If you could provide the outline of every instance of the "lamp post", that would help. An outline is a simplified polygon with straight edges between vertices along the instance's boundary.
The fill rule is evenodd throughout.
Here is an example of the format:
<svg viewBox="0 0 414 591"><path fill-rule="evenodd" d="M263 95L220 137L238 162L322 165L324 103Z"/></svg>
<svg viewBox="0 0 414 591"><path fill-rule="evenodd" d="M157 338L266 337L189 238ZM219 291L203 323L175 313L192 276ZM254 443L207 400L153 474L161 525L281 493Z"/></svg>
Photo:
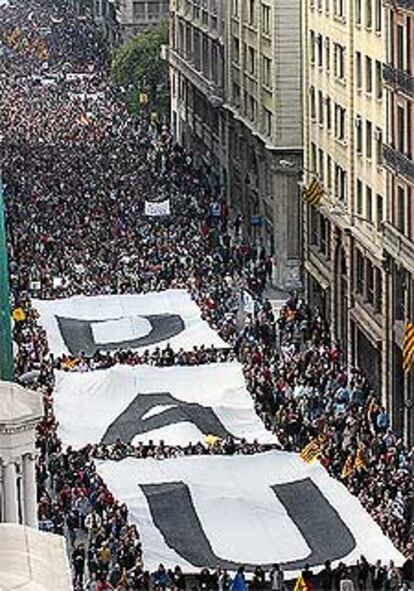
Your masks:
<svg viewBox="0 0 414 591"><path fill-rule="evenodd" d="M0 175L0 379L6 381L13 381L14 377L14 369L12 339L11 320L9 292L9 284L8 265L7 246L4 205L2 180Z"/></svg>

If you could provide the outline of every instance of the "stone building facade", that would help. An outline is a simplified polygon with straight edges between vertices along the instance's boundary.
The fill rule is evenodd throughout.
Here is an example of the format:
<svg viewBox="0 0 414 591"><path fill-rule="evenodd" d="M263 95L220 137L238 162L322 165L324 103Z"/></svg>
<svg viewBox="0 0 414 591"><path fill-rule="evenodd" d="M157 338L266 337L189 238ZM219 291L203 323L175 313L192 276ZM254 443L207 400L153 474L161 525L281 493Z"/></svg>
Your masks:
<svg viewBox="0 0 414 591"><path fill-rule="evenodd" d="M405 436L406 440L414 441L414 367L406 376L402 370L402 346L404 334L404 324L407 319L414 323L414 57L414 0L390 0L386 5L388 27L387 62L384 66L384 78L388 100L387 122L388 120L387 142L384 148L384 161L387 171L387 206L388 215L384 228L384 263L387 269L386 286L386 328L384 338L387 349L387 390L394 424Z"/></svg>
<svg viewBox="0 0 414 591"><path fill-rule="evenodd" d="M386 177L383 165L383 145L386 123L386 99L381 72L386 58L386 33L385 10L380 0L333 0L311 0L305 6L303 18L304 116L304 183L307 187L316 176L325 191L320 206L304 205L304 261L306 292L311 303L320 307L332 324L350 364L358 365L369 375L376 390L381 392L385 376L386 347L383 341L385 310L385 287L382 246L382 228L386 213L385 205Z"/></svg>
<svg viewBox="0 0 414 591"><path fill-rule="evenodd" d="M217 175L212 186L220 184L234 215L241 213L245 231L255 243L264 244L274 260L274 283L282 288L300 286L300 204L298 182L301 175L302 153L300 49L300 2L284 0L232 0L225 3L214 0L173 0L171 7L170 63L172 88L172 124L176 139L196 152Z"/></svg>

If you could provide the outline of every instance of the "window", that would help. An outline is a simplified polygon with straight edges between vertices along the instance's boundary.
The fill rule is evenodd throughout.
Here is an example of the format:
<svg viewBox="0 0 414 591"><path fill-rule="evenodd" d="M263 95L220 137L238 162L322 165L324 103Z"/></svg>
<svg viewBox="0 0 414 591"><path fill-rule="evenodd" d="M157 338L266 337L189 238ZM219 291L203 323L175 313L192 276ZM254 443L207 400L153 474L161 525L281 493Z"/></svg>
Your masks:
<svg viewBox="0 0 414 591"><path fill-rule="evenodd" d="M397 108L397 149L403 154L405 150L405 110L402 106L398 105Z"/></svg>
<svg viewBox="0 0 414 591"><path fill-rule="evenodd" d="M248 21L249 25L254 26L255 26L256 22L256 9L255 0L248 0Z"/></svg>
<svg viewBox="0 0 414 591"><path fill-rule="evenodd" d="M382 312L382 292L383 288L382 281L382 274L381 269L377 268L374 269L375 273L374 277L375 281L375 310L378 314Z"/></svg>
<svg viewBox="0 0 414 591"><path fill-rule="evenodd" d="M139 2L134 2L133 5L133 18L135 21L139 21L145 19L145 3Z"/></svg>
<svg viewBox="0 0 414 591"><path fill-rule="evenodd" d="M377 32L381 32L382 28L382 0L375 0L375 31Z"/></svg>
<svg viewBox="0 0 414 591"><path fill-rule="evenodd" d="M356 249L356 289L357 293L362 294L364 290L364 259L360 251Z"/></svg>
<svg viewBox="0 0 414 591"><path fill-rule="evenodd" d="M331 131L332 127L332 120L331 105L331 101L330 97L327 97L326 100L326 116L327 130L330 131Z"/></svg>
<svg viewBox="0 0 414 591"><path fill-rule="evenodd" d="M263 108L264 129L266 135L270 136L272 133L272 113L269 109Z"/></svg>
<svg viewBox="0 0 414 591"><path fill-rule="evenodd" d="M362 90L362 57L360 52L358 51L356 54L355 66L356 70L356 86L358 90Z"/></svg>
<svg viewBox="0 0 414 591"><path fill-rule="evenodd" d="M397 227L400 232L404 234L405 232L405 224L406 220L405 211L405 193L404 188L398 185L397 192Z"/></svg>
<svg viewBox="0 0 414 591"><path fill-rule="evenodd" d="M310 90L310 115L312 119L315 119L316 117L316 104L315 91L314 87L311 87Z"/></svg>
<svg viewBox="0 0 414 591"><path fill-rule="evenodd" d="M233 62L237 64L239 64L240 60L240 42L238 38L234 36L232 38L232 54Z"/></svg>
<svg viewBox="0 0 414 591"><path fill-rule="evenodd" d="M371 58L367 56L365 59L365 88L366 92L371 94L372 92L372 62Z"/></svg>
<svg viewBox="0 0 414 591"><path fill-rule="evenodd" d="M372 27L372 0L365 0L365 25L367 29L371 29Z"/></svg>
<svg viewBox="0 0 414 591"><path fill-rule="evenodd" d="M322 68L323 66L323 39L322 35L318 34L317 39L318 62L318 67Z"/></svg>
<svg viewBox="0 0 414 591"><path fill-rule="evenodd" d="M316 44L315 39L315 33L312 29L310 32L310 62L311 64L315 64L315 48Z"/></svg>
<svg viewBox="0 0 414 591"><path fill-rule="evenodd" d="M361 117L357 114L355 122L356 130L356 150L359 155L361 155L363 150L363 136L362 121Z"/></svg>
<svg viewBox="0 0 414 591"><path fill-rule="evenodd" d="M362 215L363 207L363 185L361 180L357 178L356 187L356 207L357 213L358 215Z"/></svg>
<svg viewBox="0 0 414 591"><path fill-rule="evenodd" d="M324 103L323 96L321 91L318 91L318 120L320 125L323 125L324 121L324 107L323 109Z"/></svg>
<svg viewBox="0 0 414 591"><path fill-rule="evenodd" d="M159 2L148 2L147 4L148 18L151 20L158 19L160 16L160 9Z"/></svg>
<svg viewBox="0 0 414 591"><path fill-rule="evenodd" d="M263 70L262 74L263 78L263 85L269 88L272 88L272 63L271 59L265 56L262 56L262 66Z"/></svg>
<svg viewBox="0 0 414 591"><path fill-rule="evenodd" d="M383 220L383 199L382 195L378 194L376 196L376 224L378 229L380 231Z"/></svg>
<svg viewBox="0 0 414 591"><path fill-rule="evenodd" d="M397 41L396 46L397 54L396 65L398 69L405 70L404 47L404 27L401 25L397 25Z"/></svg>
<svg viewBox="0 0 414 591"><path fill-rule="evenodd" d="M382 130L379 128L375 128L375 154L376 162L378 166L382 165L383 142L382 139Z"/></svg>
<svg viewBox="0 0 414 591"><path fill-rule="evenodd" d="M345 79L345 48L336 42L334 51L335 57L335 75L338 79L343 80Z"/></svg>
<svg viewBox="0 0 414 591"><path fill-rule="evenodd" d="M372 159L372 124L371 122L367 120L366 123L366 156L368 159Z"/></svg>
<svg viewBox="0 0 414 591"><path fill-rule="evenodd" d="M257 103L253 96L249 96L249 103L248 101L249 106L249 110L248 115L251 121L255 121L257 118Z"/></svg>
<svg viewBox="0 0 414 591"><path fill-rule="evenodd" d="M366 217L369 222L372 223L373 219L373 208L372 195L372 191L371 187L367 186L366 189Z"/></svg>
<svg viewBox="0 0 414 591"><path fill-rule="evenodd" d="M360 26L362 22L362 0L355 0L355 23Z"/></svg>
<svg viewBox="0 0 414 591"><path fill-rule="evenodd" d="M255 61L256 62L255 50L254 48L249 46L248 49L248 58L247 69L250 74L255 75L256 67Z"/></svg>
<svg viewBox="0 0 414 591"><path fill-rule="evenodd" d="M330 41L329 37L325 37L325 67L327 72L331 71L330 70Z"/></svg>
<svg viewBox="0 0 414 591"><path fill-rule="evenodd" d="M371 262L368 258L366 261L366 300L371 306L374 302L374 270Z"/></svg>
<svg viewBox="0 0 414 591"><path fill-rule="evenodd" d="M269 35L271 32L271 7L265 4L262 4L262 30L264 34Z"/></svg>
<svg viewBox="0 0 414 591"><path fill-rule="evenodd" d="M236 83L234 81L233 86L233 101L237 108L241 106L241 91L240 86Z"/></svg>
<svg viewBox="0 0 414 591"><path fill-rule="evenodd" d="M347 196L347 176L346 171L342 169L342 167L335 163L335 194L338 199L343 202L346 202Z"/></svg>
<svg viewBox="0 0 414 591"><path fill-rule="evenodd" d="M381 100L383 97L383 88L382 67L382 63L377 60L376 59L375 66L375 75L376 83L375 81L376 89L376 99Z"/></svg>
<svg viewBox="0 0 414 591"><path fill-rule="evenodd" d="M346 113L345 109L336 103L335 108L335 135L336 139L343 141L345 140L345 119Z"/></svg>
<svg viewBox="0 0 414 591"><path fill-rule="evenodd" d="M318 152L318 174L319 178L323 183L324 177L324 153L322 149L319 149Z"/></svg>
<svg viewBox="0 0 414 591"><path fill-rule="evenodd" d="M316 145L313 141L311 144L311 172L316 173L317 171L317 150Z"/></svg>
<svg viewBox="0 0 414 591"><path fill-rule="evenodd" d="M328 189L328 191L330 191L332 187L332 160L331 156L327 155L326 162L326 185Z"/></svg>
<svg viewBox="0 0 414 591"><path fill-rule="evenodd" d="M345 0L333 0L334 2L335 11L334 13L336 18L344 19L345 17Z"/></svg>
<svg viewBox="0 0 414 591"><path fill-rule="evenodd" d="M239 16L239 0L232 0L232 8L233 16L238 18Z"/></svg>

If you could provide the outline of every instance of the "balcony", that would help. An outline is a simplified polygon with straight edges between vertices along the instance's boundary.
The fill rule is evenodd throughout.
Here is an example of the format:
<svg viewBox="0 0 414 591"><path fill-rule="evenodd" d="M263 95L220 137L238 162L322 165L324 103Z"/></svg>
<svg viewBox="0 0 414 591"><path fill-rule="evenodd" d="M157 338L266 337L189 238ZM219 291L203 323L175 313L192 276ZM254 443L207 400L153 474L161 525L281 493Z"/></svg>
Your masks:
<svg viewBox="0 0 414 591"><path fill-rule="evenodd" d="M385 164L387 168L391 169L391 171L396 173L402 176L410 183L414 184L414 161L409 158L398 151L390 145L384 145L383 152Z"/></svg>
<svg viewBox="0 0 414 591"><path fill-rule="evenodd" d="M388 222L383 222L384 250L395 260L403 264L406 269L414 271L414 265L412 253L414 249L414 242L404 235L394 226Z"/></svg>
<svg viewBox="0 0 414 591"><path fill-rule="evenodd" d="M409 97L414 99L414 78L409 72L394 67L388 64L383 64L383 76L385 84L389 87L395 90L400 91L407 95Z"/></svg>
<svg viewBox="0 0 414 591"><path fill-rule="evenodd" d="M384 4L392 9L396 10L400 10L412 12L414 13L414 0L384 0Z"/></svg>
<svg viewBox="0 0 414 591"><path fill-rule="evenodd" d="M222 106L224 102L224 93L223 88L218 86L210 79L206 78L204 74L190 61L181 56L176 50L170 47L169 50L169 64L181 72L183 76L189 80L209 101L214 109Z"/></svg>

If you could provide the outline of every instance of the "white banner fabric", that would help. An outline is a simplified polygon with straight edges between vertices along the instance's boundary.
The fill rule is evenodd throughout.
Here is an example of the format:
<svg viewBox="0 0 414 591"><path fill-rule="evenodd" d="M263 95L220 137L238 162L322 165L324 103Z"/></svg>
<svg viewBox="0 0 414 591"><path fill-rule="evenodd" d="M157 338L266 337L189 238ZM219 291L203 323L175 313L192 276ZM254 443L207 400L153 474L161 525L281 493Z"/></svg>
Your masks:
<svg viewBox="0 0 414 591"><path fill-rule="evenodd" d="M114 442L118 436L124 441L134 443L152 440L157 443L162 439L168 445L186 446L190 443L203 442L208 434L224 437L228 434L252 442L256 439L261 443L277 443L274 435L266 430L262 422L255 412L252 399L246 388L241 364L236 363L222 363L202 366L158 368L147 366L134 367L119 365L106 370L98 370L85 373L56 372L56 386L54 394L56 416L59 426L59 435L64 445L70 445L77 450L89 443Z"/></svg>
<svg viewBox="0 0 414 591"><path fill-rule="evenodd" d="M167 199L161 202L157 202L145 201L145 215L151 217L164 216L168 216L171 212L170 201L171 200Z"/></svg>
<svg viewBox="0 0 414 591"><path fill-rule="evenodd" d="M197 456L163 460L128 458L119 462L100 461L97 466L100 474L116 498L127 504L132 520L137 523L142 537L145 566L153 571L161 562L168 567L179 564L186 573L200 569L199 562L213 568L226 561L253 566L257 564L270 568L273 563L279 563L290 576L296 575L308 560L313 568L321 567L326 559L331 559L335 566L341 560L347 564L355 564L362 554L373 564L378 558L387 564L393 559L398 566L402 564L403 558L356 498L351 495L342 483L330 477L320 463L307 465L294 453L272 451L263 454L250 456Z"/></svg>
<svg viewBox="0 0 414 591"><path fill-rule="evenodd" d="M129 295L76 296L69 298L50 300L32 299L33 305L40 315L40 322L47 333L50 350L55 356L83 351L90 354L97 350L115 350L121 348L142 351L147 350L152 351L157 347L162 347L169 343L173 349L190 351L196 346L228 348L228 346L210 326L201 317L201 311L185 289L171 289L161 292L152 292L145 294Z"/></svg>

